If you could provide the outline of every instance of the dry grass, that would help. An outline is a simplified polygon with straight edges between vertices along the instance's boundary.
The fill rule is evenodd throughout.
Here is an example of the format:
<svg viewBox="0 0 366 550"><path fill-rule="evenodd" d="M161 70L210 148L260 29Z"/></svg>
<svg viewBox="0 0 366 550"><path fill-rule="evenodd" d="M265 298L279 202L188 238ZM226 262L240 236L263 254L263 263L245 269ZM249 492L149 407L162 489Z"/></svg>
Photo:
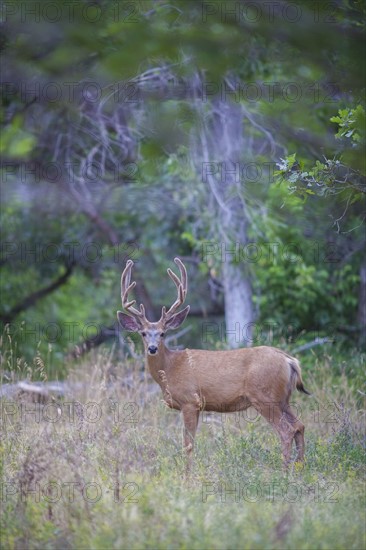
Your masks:
<svg viewBox="0 0 366 550"><path fill-rule="evenodd" d="M325 357L323 370L306 375L307 384L313 393L311 398L297 394L295 404L306 426L307 462L301 470L294 466L287 474L282 473L280 447L276 436L263 419L257 419L254 411L232 415L202 414L196 445L194 468L189 482L183 481L184 459L182 452L181 419L179 413L166 409L159 389L136 361L115 363L109 353L91 355L70 369L68 379L75 392L70 397L41 403L28 402L25 396L2 400L2 543L4 548L305 548L360 548L364 546L363 499L364 466L363 462L364 422L363 396L352 385L344 374L334 378Z"/></svg>

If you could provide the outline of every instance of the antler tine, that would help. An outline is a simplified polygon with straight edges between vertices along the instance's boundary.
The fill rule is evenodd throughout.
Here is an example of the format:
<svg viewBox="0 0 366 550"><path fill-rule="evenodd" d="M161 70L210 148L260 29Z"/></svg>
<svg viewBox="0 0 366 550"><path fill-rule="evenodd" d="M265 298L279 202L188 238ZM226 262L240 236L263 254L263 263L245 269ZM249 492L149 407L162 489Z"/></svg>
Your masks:
<svg viewBox="0 0 366 550"><path fill-rule="evenodd" d="M168 275L173 281L177 289L177 298L167 312L166 309L163 305L161 319L166 319L170 317L184 302L186 297L187 291L187 274L186 269L184 265L180 259L177 256L174 260L180 271L180 279L169 267L167 270Z"/></svg>
<svg viewBox="0 0 366 550"><path fill-rule="evenodd" d="M181 281L177 275L169 268L168 267L167 272L169 276L173 281L178 289L181 284Z"/></svg>
<svg viewBox="0 0 366 550"><path fill-rule="evenodd" d="M185 267L182 261L177 257L174 260L174 261L179 268L182 282L184 297L185 299L187 292L187 272Z"/></svg>
<svg viewBox="0 0 366 550"><path fill-rule="evenodd" d="M131 290L136 286L136 282L131 282L131 274L134 263L132 260L128 260L125 268L121 276L121 295L122 305L125 310L129 312L133 316L145 319L145 312L144 307L141 303L139 310L133 307L137 300L128 300L128 295Z"/></svg>

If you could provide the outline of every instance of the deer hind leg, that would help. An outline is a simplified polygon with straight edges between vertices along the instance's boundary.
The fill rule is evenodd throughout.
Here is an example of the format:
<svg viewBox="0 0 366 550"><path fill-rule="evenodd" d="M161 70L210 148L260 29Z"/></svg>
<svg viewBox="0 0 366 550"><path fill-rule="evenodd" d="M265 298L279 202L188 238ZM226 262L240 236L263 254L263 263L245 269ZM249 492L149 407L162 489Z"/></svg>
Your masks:
<svg viewBox="0 0 366 550"><path fill-rule="evenodd" d="M287 468L290 462L291 457L292 443L294 439L296 431L285 412L282 409L279 403L270 403L268 404L262 405L258 408L256 407L258 411L269 423L275 429L279 436L281 441L284 467Z"/></svg>
<svg viewBox="0 0 366 550"><path fill-rule="evenodd" d="M278 433L281 441L282 446L283 462L284 467L287 468L289 464L291 459L292 443L294 439L295 433L294 429L288 421L285 416L281 410L281 418L278 424L274 426Z"/></svg>
<svg viewBox="0 0 366 550"><path fill-rule="evenodd" d="M304 435L305 427L303 423L299 420L293 410L287 405L285 413L289 421L295 430L294 437L297 453L296 461L303 462L304 458L305 446Z"/></svg>
<svg viewBox="0 0 366 550"><path fill-rule="evenodd" d="M184 448L187 454L186 473L189 473L192 463L192 454L194 445L194 441L199 419L199 409L194 405L187 405L182 408L184 427L183 434L184 444Z"/></svg>

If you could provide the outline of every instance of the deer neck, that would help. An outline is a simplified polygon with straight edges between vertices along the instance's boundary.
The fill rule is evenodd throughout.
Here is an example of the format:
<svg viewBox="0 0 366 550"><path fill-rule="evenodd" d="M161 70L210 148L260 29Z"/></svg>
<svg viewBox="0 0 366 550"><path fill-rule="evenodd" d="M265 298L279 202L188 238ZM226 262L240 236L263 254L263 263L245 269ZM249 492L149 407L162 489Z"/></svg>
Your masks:
<svg viewBox="0 0 366 550"><path fill-rule="evenodd" d="M170 357L172 353L164 344L162 348L156 355L150 355L146 353L145 360L146 358L146 364L150 373L153 378L157 383L161 384L161 375L158 371L163 371L167 373L170 367Z"/></svg>

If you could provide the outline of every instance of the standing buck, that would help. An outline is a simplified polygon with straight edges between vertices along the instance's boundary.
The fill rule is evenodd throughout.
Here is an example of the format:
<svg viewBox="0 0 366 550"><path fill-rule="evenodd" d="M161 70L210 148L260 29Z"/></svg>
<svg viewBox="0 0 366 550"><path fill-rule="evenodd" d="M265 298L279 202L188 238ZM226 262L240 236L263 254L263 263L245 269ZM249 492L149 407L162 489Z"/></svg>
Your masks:
<svg viewBox="0 0 366 550"><path fill-rule="evenodd" d="M128 260L121 278L121 290L122 306L128 314L117 311L117 317L123 329L140 334L144 343L147 366L153 378L161 387L166 404L171 408L182 411L184 422L184 443L187 454L187 468L190 468L193 447L200 411L233 412L244 410L252 406L275 428L281 440L284 463L286 467L290 461L292 442L294 438L297 451L297 460L302 461L304 457L304 427L290 407L289 402L291 394L295 387L300 391L308 394L303 385L300 366L297 360L281 350L268 346L222 351L193 350L189 349L174 351L167 348L164 343L164 337L167 330L177 329L186 319L190 306L186 306L183 310L177 311L184 302L187 294L187 273L185 267L179 258L175 258L175 263L179 267L181 279L169 269L166 271L177 287L177 299L167 312L164 306L159 322L151 322L146 319L144 306L141 304L139 309L134 308L135 300L129 301L128 295L137 283L131 281L132 260Z"/></svg>

